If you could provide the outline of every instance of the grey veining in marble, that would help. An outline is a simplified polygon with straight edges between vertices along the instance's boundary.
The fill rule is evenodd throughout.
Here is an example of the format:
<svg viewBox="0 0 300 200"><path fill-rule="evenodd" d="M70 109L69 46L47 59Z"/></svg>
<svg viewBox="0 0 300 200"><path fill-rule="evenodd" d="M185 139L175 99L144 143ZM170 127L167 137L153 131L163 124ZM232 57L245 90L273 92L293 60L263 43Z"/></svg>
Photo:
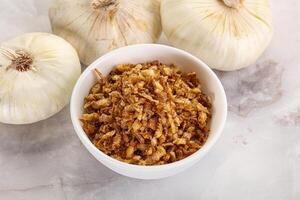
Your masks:
<svg viewBox="0 0 300 200"><path fill-rule="evenodd" d="M300 200L300 54L300 2L296 0L280 1L272 0L272 7L274 15L275 33L272 43L256 64L246 69L233 72L217 72L226 90L229 104L229 116L222 136L214 147L203 160L187 171L175 176L161 180L149 181L135 180L121 176L106 168L92 157L82 145L73 130L70 119L68 107L49 119L32 125L16 126L0 124L0 200L53 200L128 199L132 200L143 199L175 199L254 200ZM47 15L47 10L50 0L1 0L0 7L0 42L25 32L40 31L51 31Z"/></svg>

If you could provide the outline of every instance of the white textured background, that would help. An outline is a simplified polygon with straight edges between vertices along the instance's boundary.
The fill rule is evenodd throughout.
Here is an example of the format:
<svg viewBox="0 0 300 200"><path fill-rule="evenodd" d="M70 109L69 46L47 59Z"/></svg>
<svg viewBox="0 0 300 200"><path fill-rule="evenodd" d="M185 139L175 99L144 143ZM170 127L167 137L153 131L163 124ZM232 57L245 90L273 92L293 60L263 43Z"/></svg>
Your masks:
<svg viewBox="0 0 300 200"><path fill-rule="evenodd" d="M55 116L45 121L36 124L23 126L15 126L0 124L0 200L54 200L125 199L135 200L140 199L176 199L253 200L300 200L300 53L300 2L296 0L289 0L283 1L273 0L272 4L274 16L275 34L271 44L265 53L256 64L244 70L228 73L218 72L227 92L229 104L229 114L227 123L222 136L210 153L202 160L189 170L170 178L154 181L144 181L131 179L118 175L106 168L92 157L82 145L73 131L69 115L69 107L65 109ZM47 14L47 10L50 0L0 0L0 42L25 32L40 31L50 31Z"/></svg>

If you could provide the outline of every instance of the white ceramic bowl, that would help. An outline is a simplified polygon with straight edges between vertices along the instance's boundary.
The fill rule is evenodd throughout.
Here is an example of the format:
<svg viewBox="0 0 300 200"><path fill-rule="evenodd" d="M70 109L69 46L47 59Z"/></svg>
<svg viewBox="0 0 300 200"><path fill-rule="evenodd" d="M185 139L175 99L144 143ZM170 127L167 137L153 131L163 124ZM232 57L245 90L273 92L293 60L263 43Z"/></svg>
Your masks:
<svg viewBox="0 0 300 200"><path fill-rule="evenodd" d="M73 91L71 102L71 117L74 128L78 136L84 145L93 156L108 168L118 173L129 177L141 179L158 179L174 175L185 170L200 160L209 150L215 143L222 131L227 115L227 103L225 93L220 81L215 74L207 65L197 58L186 52L172 47L155 44L141 44L121 48L113 51L99 58L86 69L80 77ZM96 82L95 74L93 73L93 69L98 68L104 75L108 75L115 65L126 63L140 63L157 60L163 63L177 65L182 71L191 72L196 72L205 92L213 97L213 110L211 122L211 130L208 140L202 148L190 156L182 160L169 164L157 166L141 166L124 163L108 156L96 148L90 141L83 130L79 119L82 113L84 97L88 95L90 89Z"/></svg>

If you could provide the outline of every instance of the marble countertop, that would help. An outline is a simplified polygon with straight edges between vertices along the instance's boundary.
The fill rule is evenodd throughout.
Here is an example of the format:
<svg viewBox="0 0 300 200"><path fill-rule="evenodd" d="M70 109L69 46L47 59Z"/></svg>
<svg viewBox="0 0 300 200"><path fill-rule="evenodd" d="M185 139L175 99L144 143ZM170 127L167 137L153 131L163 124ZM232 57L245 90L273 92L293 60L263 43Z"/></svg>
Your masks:
<svg viewBox="0 0 300 200"><path fill-rule="evenodd" d="M254 200L300 200L300 54L300 2L296 0L282 1L272 0L272 7L274 15L275 33L272 43L256 64L246 69L234 72L217 72L223 83L228 97L229 107L228 119L221 138L209 153L197 164L188 170L178 175L166 179L151 181L146 181L131 179L117 174L106 168L88 153L75 134L71 123L68 107L50 119L32 125L16 126L0 124L0 200L53 200L128 199L132 200L143 199L177 199ZM1 0L0 9L0 42L25 32L40 31L51 31L47 15L47 10L50 0Z"/></svg>

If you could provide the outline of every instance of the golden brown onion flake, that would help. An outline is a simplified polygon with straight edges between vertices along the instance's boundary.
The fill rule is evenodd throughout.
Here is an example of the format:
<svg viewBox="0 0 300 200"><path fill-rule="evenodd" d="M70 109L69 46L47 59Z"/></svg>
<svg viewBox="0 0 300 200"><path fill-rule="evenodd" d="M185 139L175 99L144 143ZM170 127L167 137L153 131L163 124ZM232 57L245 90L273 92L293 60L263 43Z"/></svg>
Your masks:
<svg viewBox="0 0 300 200"><path fill-rule="evenodd" d="M209 121L211 117L211 98L202 92L200 84L194 72L190 73L182 73L178 68L173 65L167 65L156 61L152 62L134 65L132 64L125 64L117 65L113 71L105 78L99 71L95 71L98 81L91 89L89 95L85 98L84 107L84 113L80 119L83 125L83 129L97 148L106 154L123 162L140 165L157 165L171 163L182 159L192 154L201 148L208 138L209 132Z"/></svg>

